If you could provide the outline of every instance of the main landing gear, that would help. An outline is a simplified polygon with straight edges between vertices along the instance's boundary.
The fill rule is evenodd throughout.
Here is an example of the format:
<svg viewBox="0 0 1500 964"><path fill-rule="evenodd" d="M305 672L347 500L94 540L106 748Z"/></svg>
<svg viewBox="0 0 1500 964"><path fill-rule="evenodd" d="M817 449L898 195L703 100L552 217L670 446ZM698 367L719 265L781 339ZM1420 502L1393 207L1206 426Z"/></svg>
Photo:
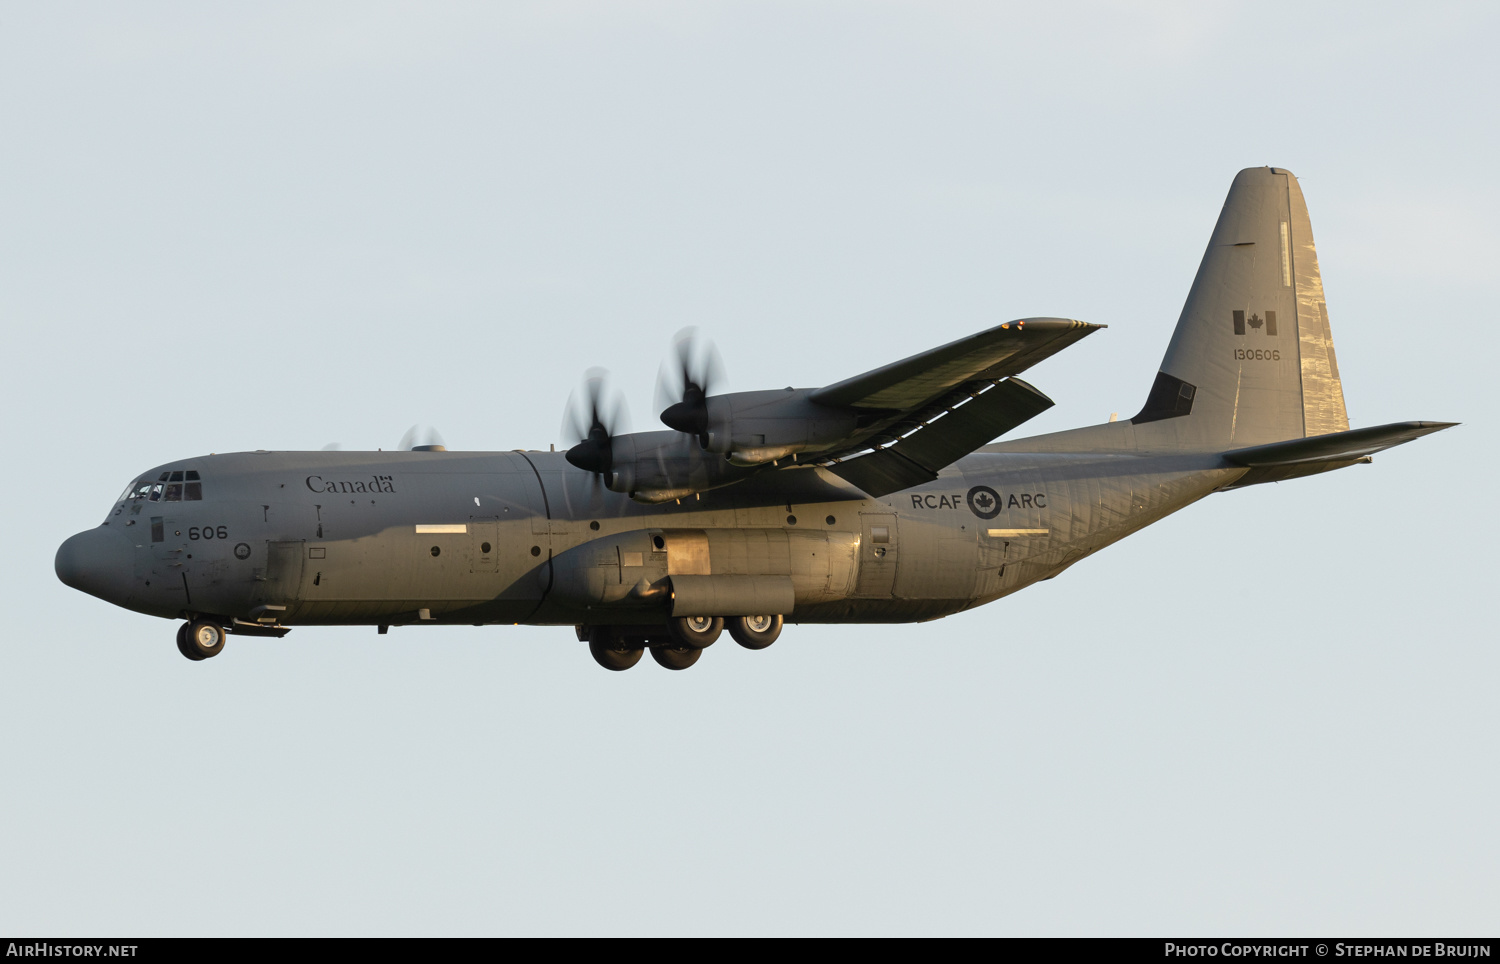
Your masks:
<svg viewBox="0 0 1500 964"><path fill-rule="evenodd" d="M603 667L612 671L621 671L634 667L649 648L654 661L663 667L674 671L687 669L698 661L704 649L716 642L726 627L735 641L747 649L760 650L770 646L780 634L784 621L781 615L718 617L697 616L672 618L665 627L599 626L587 627L586 635L591 655Z"/></svg>
<svg viewBox="0 0 1500 964"><path fill-rule="evenodd" d="M611 671L624 671L636 665L642 657L643 648L614 627L602 626L589 627L587 636L590 653L598 664Z"/></svg>
<svg viewBox="0 0 1500 964"><path fill-rule="evenodd" d="M198 618L181 625L177 632L177 646L182 655L191 660L198 661L218 655L223 649L225 641L225 631L219 623L207 618Z"/></svg>
<svg viewBox="0 0 1500 964"><path fill-rule="evenodd" d="M717 641L724 628L725 620L719 617L692 616L674 618L668 622L668 634L682 646L702 650Z"/></svg>
<svg viewBox="0 0 1500 964"><path fill-rule="evenodd" d="M734 617L728 621L728 629L734 640L745 649L760 650L769 647L779 636L783 626L783 617L779 615L758 615Z"/></svg>

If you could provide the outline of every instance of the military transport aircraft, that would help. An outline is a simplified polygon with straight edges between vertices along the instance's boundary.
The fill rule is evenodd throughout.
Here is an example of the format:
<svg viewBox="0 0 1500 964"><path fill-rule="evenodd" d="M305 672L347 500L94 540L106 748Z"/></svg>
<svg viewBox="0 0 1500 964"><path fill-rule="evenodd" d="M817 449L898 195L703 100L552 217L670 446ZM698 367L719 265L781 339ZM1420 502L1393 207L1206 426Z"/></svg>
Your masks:
<svg viewBox="0 0 1500 964"><path fill-rule="evenodd" d="M1054 404L1018 375L1102 326L1058 318L1019 319L825 387L712 394L712 366L684 339L675 401L660 414L669 431L617 435L597 379L578 424L579 442L568 451L450 452L435 444L397 452L254 452L193 457L151 468L128 485L101 525L64 541L54 565L63 583L137 612L181 621L176 644L193 661L219 654L227 636L282 636L293 626L523 623L571 626L605 669L626 670L647 650L669 670L691 667L725 627L740 645L759 650L775 642L785 623L919 621L957 613L1015 592L1213 492L1339 469L1454 423L1414 421L1350 430L1307 210L1297 180L1285 169L1245 169L1235 178L1164 358L1140 412L1129 420L987 445Z"/></svg>

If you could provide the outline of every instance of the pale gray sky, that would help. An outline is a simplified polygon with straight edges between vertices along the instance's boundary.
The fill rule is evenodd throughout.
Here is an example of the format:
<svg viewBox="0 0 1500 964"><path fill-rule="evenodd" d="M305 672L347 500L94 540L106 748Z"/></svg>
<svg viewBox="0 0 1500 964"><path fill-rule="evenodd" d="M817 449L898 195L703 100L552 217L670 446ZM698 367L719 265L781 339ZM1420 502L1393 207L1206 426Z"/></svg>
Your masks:
<svg viewBox="0 0 1500 964"><path fill-rule="evenodd" d="M1493 934L1500 925L1500 715L1493 621L1497 212L1497 27L1494 5L785 3L299 4L0 5L0 305L12 508L2 560L6 619L0 657L0 931L68 934L967 933L971 934ZM717 645L691 672L604 673L563 628L300 629L282 641L233 640L223 658L193 665L174 650L171 624L110 607L56 582L51 558L65 536L97 523L133 473L173 457L249 448L392 447L413 421L437 424L453 448L543 447L556 440L567 395L586 367L608 365L647 429L655 370L679 327L697 323L719 342L734 389L824 384L1012 317L1061 314L1111 326L1026 375L1059 403L1027 428L1042 432L1134 413L1143 400L1232 176L1261 163L1297 173L1311 209L1351 418L1356 425L1420 418L1466 423L1339 474L1213 497L1042 584L975 612L915 627L792 627L763 654Z"/></svg>

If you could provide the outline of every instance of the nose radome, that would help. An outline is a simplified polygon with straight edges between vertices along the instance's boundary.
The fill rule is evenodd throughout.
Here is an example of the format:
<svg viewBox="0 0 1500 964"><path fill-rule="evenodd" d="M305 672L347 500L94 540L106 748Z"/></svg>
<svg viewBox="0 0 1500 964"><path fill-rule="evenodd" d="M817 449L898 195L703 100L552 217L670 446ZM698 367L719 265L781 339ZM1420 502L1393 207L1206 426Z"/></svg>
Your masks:
<svg viewBox="0 0 1500 964"><path fill-rule="evenodd" d="M122 606L130 592L133 573L133 546L123 535L103 526L73 535L59 547L55 559L55 570L59 579L66 585Z"/></svg>

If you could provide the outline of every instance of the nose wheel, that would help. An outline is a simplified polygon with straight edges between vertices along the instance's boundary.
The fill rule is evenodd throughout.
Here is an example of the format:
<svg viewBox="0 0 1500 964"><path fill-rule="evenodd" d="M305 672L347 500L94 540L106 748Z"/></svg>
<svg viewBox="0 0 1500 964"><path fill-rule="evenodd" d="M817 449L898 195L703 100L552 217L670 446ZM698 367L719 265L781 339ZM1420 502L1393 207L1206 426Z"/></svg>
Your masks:
<svg viewBox="0 0 1500 964"><path fill-rule="evenodd" d="M177 631L177 647L184 657L197 662L217 655L224 649L225 633L223 626L213 620L200 618L183 624Z"/></svg>

